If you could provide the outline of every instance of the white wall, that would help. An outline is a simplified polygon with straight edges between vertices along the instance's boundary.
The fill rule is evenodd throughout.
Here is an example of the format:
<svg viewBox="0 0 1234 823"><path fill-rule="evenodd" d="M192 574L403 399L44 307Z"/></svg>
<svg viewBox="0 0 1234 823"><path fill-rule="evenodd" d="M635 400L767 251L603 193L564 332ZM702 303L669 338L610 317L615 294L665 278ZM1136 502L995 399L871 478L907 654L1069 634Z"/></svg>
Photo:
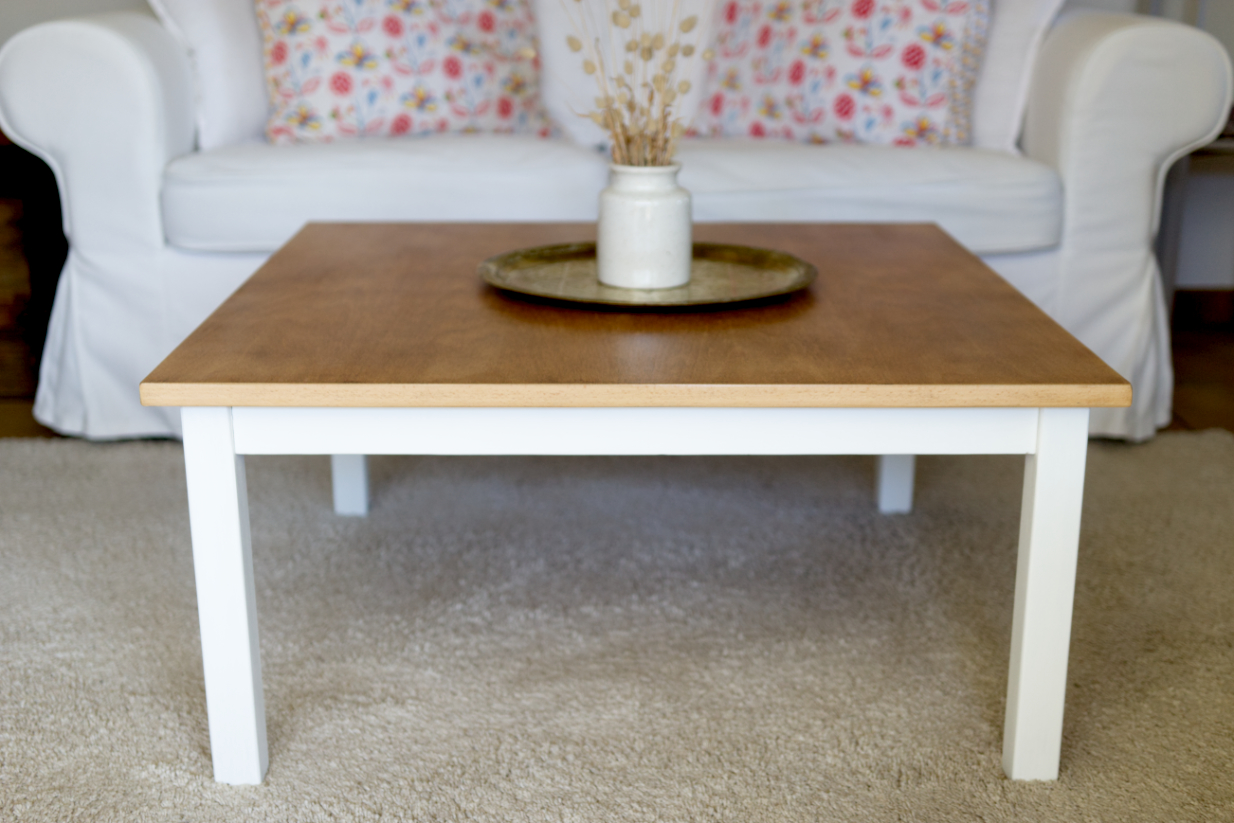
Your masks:
<svg viewBox="0 0 1234 823"><path fill-rule="evenodd" d="M1230 54L1234 55L1234 3L1229 0L1209 0L1206 16L1204 23L1204 29L1218 38Z"/></svg>
<svg viewBox="0 0 1234 823"><path fill-rule="evenodd" d="M1234 175L1228 167L1224 170L1197 168L1188 181L1181 230L1176 287L1180 289L1207 290L1215 289L1224 290L1234 289ZM1193 160L1194 167L1202 165Z"/></svg>
<svg viewBox="0 0 1234 823"><path fill-rule="evenodd" d="M1138 0L1067 0L1064 9L1083 8L1089 8L1117 12L1136 12ZM993 0L996 5L998 0Z"/></svg>
<svg viewBox="0 0 1234 823"><path fill-rule="evenodd" d="M146 0L0 0L0 45L7 41L12 35L25 28L47 20L110 11L125 10L150 11Z"/></svg>

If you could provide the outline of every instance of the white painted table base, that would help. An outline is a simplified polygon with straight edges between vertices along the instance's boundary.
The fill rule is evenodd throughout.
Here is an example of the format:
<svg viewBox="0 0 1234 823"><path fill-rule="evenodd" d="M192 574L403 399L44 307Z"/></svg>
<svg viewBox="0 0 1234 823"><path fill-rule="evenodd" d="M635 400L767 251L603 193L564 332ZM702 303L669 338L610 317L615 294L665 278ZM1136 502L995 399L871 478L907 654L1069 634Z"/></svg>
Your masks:
<svg viewBox="0 0 1234 823"><path fill-rule="evenodd" d="M1087 443L1088 409L993 409L473 408L452 409L238 408L183 408L183 434L214 779L231 784L260 784L268 763L243 454L332 454L335 508L340 514L363 515L368 509L366 454L509 455L879 455L877 503L885 514L911 510L914 454L1027 454L1015 596L1003 759L1006 775L1018 780L1054 780L1058 775L1069 642Z"/></svg>
<svg viewBox="0 0 1234 823"><path fill-rule="evenodd" d="M331 456L333 502L336 514L347 516L363 516L368 513L369 497L368 478L366 456L353 454L345 455L336 454Z"/></svg>

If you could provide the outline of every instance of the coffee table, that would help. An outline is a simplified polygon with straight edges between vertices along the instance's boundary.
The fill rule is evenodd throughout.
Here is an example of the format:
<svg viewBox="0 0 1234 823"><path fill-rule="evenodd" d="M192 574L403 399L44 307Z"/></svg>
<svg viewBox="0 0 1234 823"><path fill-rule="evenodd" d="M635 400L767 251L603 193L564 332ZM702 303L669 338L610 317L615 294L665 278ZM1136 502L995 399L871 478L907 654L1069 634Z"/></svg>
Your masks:
<svg viewBox="0 0 1234 823"><path fill-rule="evenodd" d="M593 224L310 224L275 255L153 371L140 388L147 405L181 406L191 526L212 758L216 781L261 783L268 763L244 466L246 454L332 454L335 508L342 515L363 515L369 503L364 455L779 455L866 454L879 456L878 505L887 514L910 510L915 454L1025 454L1026 459L1002 765L1011 779L1057 778L1090 406L1128 406L1130 384L934 225L701 224L695 240L763 246L792 253L818 266L819 278L807 291L765 306L672 314L585 310L510 298L479 282L475 266L486 257L520 247L594 239Z"/></svg>

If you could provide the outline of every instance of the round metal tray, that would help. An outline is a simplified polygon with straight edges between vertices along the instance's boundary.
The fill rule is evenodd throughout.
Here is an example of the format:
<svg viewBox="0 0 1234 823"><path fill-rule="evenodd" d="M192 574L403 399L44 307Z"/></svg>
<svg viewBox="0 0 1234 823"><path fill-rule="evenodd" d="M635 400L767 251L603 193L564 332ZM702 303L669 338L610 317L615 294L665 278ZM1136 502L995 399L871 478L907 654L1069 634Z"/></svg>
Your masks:
<svg viewBox="0 0 1234 823"><path fill-rule="evenodd" d="M489 258L480 264L479 273L487 283L506 291L575 303L639 307L682 307L745 302L794 292L809 285L818 273L814 266L786 253L743 246L706 243L694 243L691 282L681 287L651 290L610 287L598 282L595 243L577 243L538 247L513 251Z"/></svg>

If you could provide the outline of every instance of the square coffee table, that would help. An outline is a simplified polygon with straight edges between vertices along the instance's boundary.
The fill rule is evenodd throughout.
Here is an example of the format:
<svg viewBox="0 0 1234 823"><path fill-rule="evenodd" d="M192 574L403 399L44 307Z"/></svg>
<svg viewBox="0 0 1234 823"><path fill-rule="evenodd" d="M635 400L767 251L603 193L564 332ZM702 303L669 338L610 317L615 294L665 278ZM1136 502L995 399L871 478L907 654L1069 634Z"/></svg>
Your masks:
<svg viewBox="0 0 1234 823"><path fill-rule="evenodd" d="M885 513L911 508L914 456L920 454L1024 454L1026 459L1003 750L1003 767L1013 780L1057 778L1090 407L1129 405L1130 384L934 225L699 224L695 240L768 247L791 253L818 266L819 278L809 289L779 302L741 309L668 313L588 310L510 298L483 284L475 272L480 260L512 249L595 238L592 224L310 224L275 255L153 371L140 388L147 405L181 406L192 538L212 757L216 781L261 783L268 763L243 455L250 454L332 454L335 509L341 514L364 514L368 499L365 455L783 455L866 454L879 456L878 504Z"/></svg>

